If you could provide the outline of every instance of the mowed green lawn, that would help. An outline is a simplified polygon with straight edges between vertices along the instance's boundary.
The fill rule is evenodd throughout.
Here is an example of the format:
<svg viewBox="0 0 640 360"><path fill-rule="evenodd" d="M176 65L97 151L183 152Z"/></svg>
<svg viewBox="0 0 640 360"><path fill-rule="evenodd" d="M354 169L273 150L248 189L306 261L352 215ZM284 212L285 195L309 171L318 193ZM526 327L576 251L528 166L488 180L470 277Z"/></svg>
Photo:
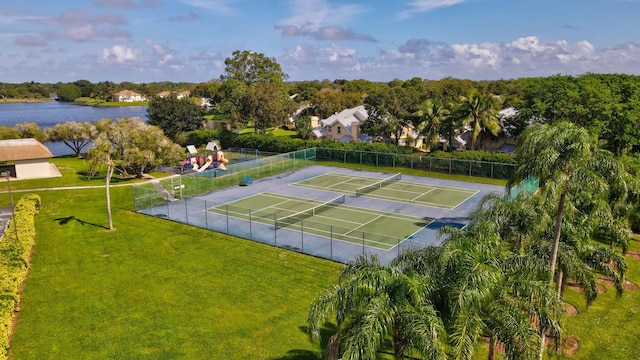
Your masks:
<svg viewBox="0 0 640 360"><path fill-rule="evenodd" d="M11 354L14 359L315 359L319 349L309 342L304 332L306 308L319 292L337 281L340 265L300 254L172 222L133 213L130 187L112 189L115 232L105 232L107 223L103 189L51 191L41 191L43 206L36 219L38 237L32 260L32 270L24 288L18 325L12 341ZM638 359L638 339L640 335L640 291L626 291L621 299L617 299L612 288L607 286L607 292L600 295L589 309L585 309L582 294L567 289L566 300L578 307L580 315L563 319L567 334L577 336L580 348L574 356L552 356L559 359ZM74 185L99 185L99 180L84 181L79 173L83 169L82 160L72 159L61 160L65 176L50 182L37 180L19 181L19 188ZM640 261L627 256L629 280L640 285ZM9 205L9 196L0 193L0 206ZM630 248L640 252L640 240L637 236ZM477 359L486 359L486 347L481 347ZM15 200L23 194L14 194Z"/></svg>
<svg viewBox="0 0 640 360"><path fill-rule="evenodd" d="M115 232L104 231L107 222L103 189L40 192L43 207L36 219L38 237L32 260L32 268L22 294L21 311L11 346L11 359L267 359L314 358L319 349L308 340L305 331L306 308L318 293L336 280L341 265L289 251L131 212L131 190L127 187L112 189Z"/></svg>

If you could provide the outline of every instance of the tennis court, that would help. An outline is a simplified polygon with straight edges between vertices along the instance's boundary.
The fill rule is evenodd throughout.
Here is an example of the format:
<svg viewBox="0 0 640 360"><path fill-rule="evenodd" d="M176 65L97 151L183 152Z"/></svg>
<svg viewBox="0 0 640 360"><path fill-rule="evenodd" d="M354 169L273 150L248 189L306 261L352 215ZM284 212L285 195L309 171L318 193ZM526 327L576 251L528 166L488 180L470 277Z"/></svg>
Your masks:
<svg viewBox="0 0 640 360"><path fill-rule="evenodd" d="M277 230L294 230L373 247L383 250L389 250L405 239L410 238L416 233L430 224L433 220L344 205L345 194L325 202L267 192L257 194L207 209L210 212L249 221L255 221L272 226Z"/></svg>
<svg viewBox="0 0 640 360"><path fill-rule="evenodd" d="M291 185L322 190L326 190L393 201L397 201L451 210L477 193L479 191L460 188L438 186L401 181L401 174L396 174L382 179L336 173L331 172L298 182Z"/></svg>

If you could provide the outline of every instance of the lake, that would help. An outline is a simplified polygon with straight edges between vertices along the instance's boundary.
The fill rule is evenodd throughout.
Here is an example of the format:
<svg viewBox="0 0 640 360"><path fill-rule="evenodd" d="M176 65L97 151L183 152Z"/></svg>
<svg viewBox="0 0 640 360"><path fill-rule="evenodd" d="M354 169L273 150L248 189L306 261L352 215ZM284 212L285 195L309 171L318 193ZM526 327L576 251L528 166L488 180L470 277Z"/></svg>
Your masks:
<svg viewBox="0 0 640 360"><path fill-rule="evenodd" d="M72 103L53 101L46 102L26 103L0 103L0 126L8 126L12 127L19 123L30 122L37 123L41 129L45 129L55 126L55 124L70 121L85 122L87 121L92 123L104 118L115 119L127 117L136 117L146 120L146 106L99 107L76 105ZM73 154L72 150L61 143L46 143L54 156Z"/></svg>

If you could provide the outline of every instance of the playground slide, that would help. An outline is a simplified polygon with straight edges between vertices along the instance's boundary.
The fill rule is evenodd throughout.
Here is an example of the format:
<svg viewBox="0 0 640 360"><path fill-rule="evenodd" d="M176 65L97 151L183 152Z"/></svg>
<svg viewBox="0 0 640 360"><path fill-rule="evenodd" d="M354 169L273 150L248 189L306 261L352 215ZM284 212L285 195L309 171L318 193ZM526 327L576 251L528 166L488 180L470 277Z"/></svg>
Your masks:
<svg viewBox="0 0 640 360"><path fill-rule="evenodd" d="M211 164L210 160L209 162L208 160L202 167L195 169L194 170L198 172L201 172L207 169Z"/></svg>

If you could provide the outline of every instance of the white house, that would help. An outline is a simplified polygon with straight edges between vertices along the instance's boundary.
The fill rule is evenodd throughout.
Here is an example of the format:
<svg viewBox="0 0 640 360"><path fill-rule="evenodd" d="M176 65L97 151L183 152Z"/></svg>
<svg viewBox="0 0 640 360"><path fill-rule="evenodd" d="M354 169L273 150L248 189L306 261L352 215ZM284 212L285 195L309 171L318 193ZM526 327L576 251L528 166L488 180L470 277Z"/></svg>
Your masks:
<svg viewBox="0 0 640 360"><path fill-rule="evenodd" d="M55 164L51 164L47 161L54 156L47 147L35 139L30 138L28 139L20 139L0 140L0 173L9 173L9 176L18 179L46 178L53 177L60 177L61 175Z"/></svg>
<svg viewBox="0 0 640 360"><path fill-rule="evenodd" d="M130 90L122 90L112 95L112 101L117 102L127 102L146 101L146 98L142 95L138 93L134 92Z"/></svg>
<svg viewBox="0 0 640 360"><path fill-rule="evenodd" d="M320 140L327 139L344 142L361 141L368 141L371 139L367 136L362 134L360 130L362 123L368 119L368 114L364 104L354 108L344 110L318 122L317 118L312 118L312 123L311 125L314 129L311 134L312 139Z"/></svg>

